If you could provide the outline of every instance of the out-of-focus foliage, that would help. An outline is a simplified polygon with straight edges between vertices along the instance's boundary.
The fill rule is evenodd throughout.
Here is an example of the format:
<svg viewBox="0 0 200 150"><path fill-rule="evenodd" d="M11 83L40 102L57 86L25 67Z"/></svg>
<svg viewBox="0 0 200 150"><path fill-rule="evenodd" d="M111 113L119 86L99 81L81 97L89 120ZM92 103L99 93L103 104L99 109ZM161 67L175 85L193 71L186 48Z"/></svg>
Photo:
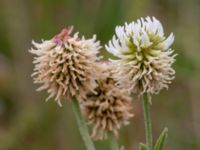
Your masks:
<svg viewBox="0 0 200 150"><path fill-rule="evenodd" d="M155 16L164 24L165 32L169 35L172 30L175 35L175 42L173 47L178 54L175 66L177 72L176 78L170 88L153 97L152 113L153 121L154 139L156 139L163 128L168 126L169 131L166 149L171 150L200 150L200 119L199 115L200 97L200 20L200 0L194 0L187 1L179 0L78 0L1 0L0 3L0 150L82 150L84 147L77 129L71 107L70 101L65 100L63 108L59 108L53 100L45 103L45 93L35 93L36 86L32 82L30 75L33 69L32 56L27 52L31 45L31 40L34 39L39 42L41 38L46 39L50 39L64 27L70 25L74 25L75 29L87 37L91 37L95 32L103 45L111 38L114 31L115 26L129 22L138 18L148 16ZM122 129L119 143L124 144L127 150L137 150L140 142L145 140L144 135L143 119L140 102L137 100L133 100L135 116L132 120L131 125ZM108 149L108 143L105 141L95 142L99 150L104 150ZM106 59L109 54L103 51L101 52Z"/></svg>

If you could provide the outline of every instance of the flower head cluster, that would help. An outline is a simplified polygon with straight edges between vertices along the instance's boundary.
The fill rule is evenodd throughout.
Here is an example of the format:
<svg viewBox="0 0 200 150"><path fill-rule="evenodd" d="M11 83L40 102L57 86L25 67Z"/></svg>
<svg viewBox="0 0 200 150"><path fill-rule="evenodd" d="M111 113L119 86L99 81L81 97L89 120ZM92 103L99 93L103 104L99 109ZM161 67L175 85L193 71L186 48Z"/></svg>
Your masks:
<svg viewBox="0 0 200 150"><path fill-rule="evenodd" d="M115 31L116 33L106 46L106 50L118 58L109 62L100 62L100 57L97 56L101 47L95 36L91 39L80 38L77 33L71 35L73 29L72 27L63 29L62 31L51 39L42 41L42 43L37 43L33 41L33 47L29 52L35 55L33 63L34 63L34 72L32 75L34 82L42 85L37 89L38 91L45 90L49 93L49 95L46 100L53 98L61 106L61 99L64 98L71 100L74 96L78 100L82 110L89 124L93 125L92 136L95 139L106 139L110 132L116 136L118 136L118 130L124 125L128 124L130 120L133 116L130 93L136 94L139 97L145 93L149 96L159 93L164 88L168 88L168 86L174 78L175 70L171 67L175 61L176 54L174 52L170 47L175 39L172 32L167 38L164 34L162 24L154 17L148 17L139 19L135 22L121 26L117 26Z"/></svg>
<svg viewBox="0 0 200 150"><path fill-rule="evenodd" d="M92 136L95 139L103 139L107 138L108 131L113 133L117 136L118 135L118 131L121 127L124 123L124 125L128 124L130 119L133 115L131 112L131 99L126 91L115 86L115 82L113 78L112 69L113 71L113 65L109 64L102 63L101 66L102 70L101 77L97 80L98 86L96 89L97 93L96 94L90 93L88 94L86 99L84 100L82 104L83 112L85 115L89 123L93 125L93 129Z"/></svg>
<svg viewBox="0 0 200 150"><path fill-rule="evenodd" d="M106 45L106 49L115 56L120 58L112 62L116 64L116 76L119 85L129 89L130 92L135 93L141 95L144 93L153 94L157 94L160 90L164 88L168 88L168 86L174 78L175 70L171 67L175 60L175 56L172 49L170 47L174 41L174 37L172 33L166 38L164 34L163 28L160 22L155 18L146 17L145 19L142 18L136 21L129 24L125 23L125 26L116 26L116 36L114 35L112 40Z"/></svg>
<svg viewBox="0 0 200 150"><path fill-rule="evenodd" d="M98 51L100 47L99 42L96 42L96 38L95 36L91 39L86 40L84 37L80 38L78 36L78 32L71 36L72 28L65 28L60 33L50 40L46 40L41 43L37 43L33 41L34 48L31 49L30 52L36 55L33 62L35 65L34 72L32 75L34 78L34 82L42 84L42 86L38 88L38 91L46 89L49 94L47 100L54 97L58 104L61 105L61 98L64 97L70 100L75 95L79 101L84 97L87 92L94 92L95 87L97 86L96 81L97 75L99 74L96 66L97 64L98 56L97 58Z"/></svg>

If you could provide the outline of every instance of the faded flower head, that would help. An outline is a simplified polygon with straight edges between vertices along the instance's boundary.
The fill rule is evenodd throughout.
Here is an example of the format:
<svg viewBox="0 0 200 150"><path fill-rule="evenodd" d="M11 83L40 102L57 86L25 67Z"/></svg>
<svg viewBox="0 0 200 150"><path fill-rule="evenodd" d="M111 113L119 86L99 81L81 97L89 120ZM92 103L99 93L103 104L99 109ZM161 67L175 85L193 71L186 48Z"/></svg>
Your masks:
<svg viewBox="0 0 200 150"><path fill-rule="evenodd" d="M88 94L86 99L82 103L82 107L83 113L84 113L89 124L92 124L93 128L92 135L93 139L106 139L109 132L113 133L116 137L118 134L118 130L122 127L120 126L128 124L130 119L133 115L131 112L132 107L131 106L131 99L126 91L115 86L115 82L113 79L112 69L112 65L103 63L101 63L102 70L101 77L97 80L98 86L96 89L97 93L96 94L90 93Z"/></svg>
<svg viewBox="0 0 200 150"><path fill-rule="evenodd" d="M86 92L94 92L94 88L98 85L96 84L95 80L98 74L98 71L96 65L98 50L100 47L99 42L96 42L96 38L94 35L92 39L79 38L77 32L72 36L70 35L72 31L72 27L64 29L57 35L50 40L46 40L41 43L32 42L34 47L30 51L31 53L36 55L33 62L35 64L34 71L32 75L35 83L43 84L36 90L40 91L46 89L50 96L45 100L55 97L55 101L61 106L61 98L65 97L70 100L75 95L79 101L84 96Z"/></svg>
<svg viewBox="0 0 200 150"><path fill-rule="evenodd" d="M160 90L164 88L168 88L168 86L174 78L175 72L171 65L175 62L175 56L174 52L170 47L174 40L173 32L166 38L164 34L163 28L160 22L154 17L147 17L144 19L142 18L137 20L137 22L133 22L129 24L125 23L125 26L116 26L116 37L114 34L113 38L106 47L107 51L108 51L118 58L117 60L112 60L116 66L116 76L119 85L129 89L129 91L136 94L141 95L145 92L149 94L157 94Z"/></svg>

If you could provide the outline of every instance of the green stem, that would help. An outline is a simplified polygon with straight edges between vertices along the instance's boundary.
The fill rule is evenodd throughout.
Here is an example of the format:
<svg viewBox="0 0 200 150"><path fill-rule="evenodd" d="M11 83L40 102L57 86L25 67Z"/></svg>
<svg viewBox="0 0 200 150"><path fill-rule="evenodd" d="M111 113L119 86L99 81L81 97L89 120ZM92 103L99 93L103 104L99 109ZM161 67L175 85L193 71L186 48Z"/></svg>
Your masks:
<svg viewBox="0 0 200 150"><path fill-rule="evenodd" d="M144 94L143 99L143 103L144 119L145 127L146 139L146 143L149 148L149 150L152 150L153 145L152 134L152 127L151 123L150 108L150 104L148 99L148 95L146 94Z"/></svg>
<svg viewBox="0 0 200 150"><path fill-rule="evenodd" d="M110 141L109 139L110 145L110 149L113 150L119 150L118 144L116 138L113 134L110 134Z"/></svg>
<svg viewBox="0 0 200 150"><path fill-rule="evenodd" d="M76 119L79 129L80 133L85 144L87 150L95 150L94 144L93 143L89 135L88 130L88 129L81 113L80 107L79 103L75 97L72 100L73 109L75 114Z"/></svg>

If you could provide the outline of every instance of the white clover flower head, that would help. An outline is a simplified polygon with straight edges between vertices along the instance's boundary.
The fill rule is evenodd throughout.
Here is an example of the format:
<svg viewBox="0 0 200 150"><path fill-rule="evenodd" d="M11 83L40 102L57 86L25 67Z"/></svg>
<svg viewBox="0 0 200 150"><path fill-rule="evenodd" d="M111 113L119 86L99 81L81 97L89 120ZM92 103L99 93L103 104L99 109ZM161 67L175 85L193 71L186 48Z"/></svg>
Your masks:
<svg viewBox="0 0 200 150"><path fill-rule="evenodd" d="M116 77L119 85L124 87L133 93L141 95L145 93L152 94L157 94L160 90L164 88L168 88L168 86L174 78L175 71L172 67L172 65L175 61L176 54L173 54L174 51L170 48L174 40L174 36L172 32L168 37L165 37L162 25L155 17L146 17L145 19L143 18L139 19L135 22L131 22L130 24L125 23L125 25L121 26L117 26L115 31L116 33L106 47L106 50L111 53L119 59L115 60L111 60L116 66Z"/></svg>
<svg viewBox="0 0 200 150"><path fill-rule="evenodd" d="M29 52L35 55L33 63L35 64L34 71L32 75L35 83L43 84L37 89L38 91L45 90L49 93L49 97L45 100L48 100L54 97L56 102L61 106L61 99L66 98L70 100L74 95L79 100L83 98L88 91L93 92L97 85L95 81L98 75L98 71L96 66L98 58L97 55L100 48L100 43L96 39L96 35L91 39L79 38L77 32L72 36L70 35L72 31L72 27L68 28L64 28L59 34L55 36L50 40L44 40L40 43L32 42L34 47Z"/></svg>

